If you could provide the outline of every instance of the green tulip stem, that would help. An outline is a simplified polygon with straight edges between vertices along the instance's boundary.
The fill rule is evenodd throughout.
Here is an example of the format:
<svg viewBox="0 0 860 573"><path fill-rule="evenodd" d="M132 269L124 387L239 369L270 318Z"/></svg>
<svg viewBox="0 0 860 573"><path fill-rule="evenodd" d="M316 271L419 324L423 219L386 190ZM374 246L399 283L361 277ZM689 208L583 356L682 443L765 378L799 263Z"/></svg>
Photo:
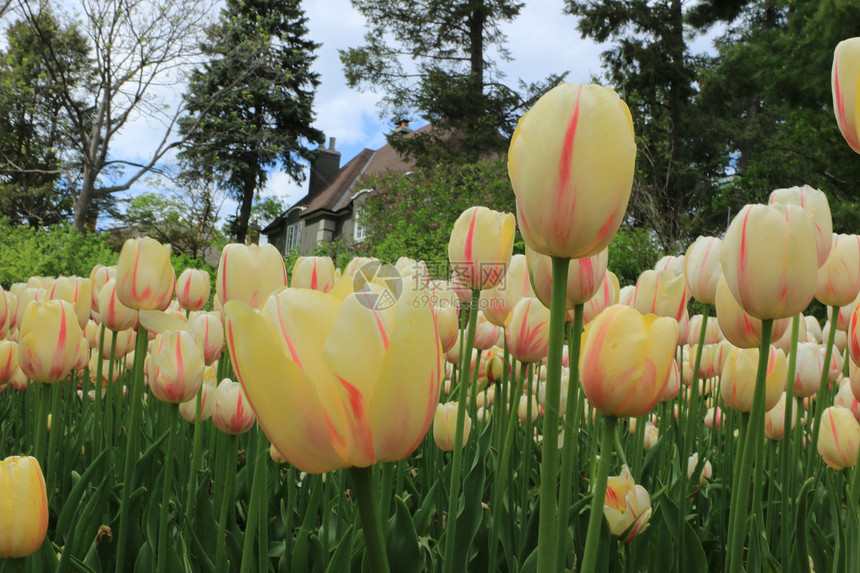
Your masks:
<svg viewBox="0 0 860 573"><path fill-rule="evenodd" d="M756 475L753 475L753 463L757 456L759 442L764 439L764 413L766 377L773 323L773 319L763 319L762 323L761 340L759 352L759 360L752 404L747 431L739 458L740 462L735 468L736 472L735 477L736 486L732 493L733 501L730 513L730 527L728 540L727 569L730 573L738 573L742 570L744 541L746 537L746 518L748 509L751 478L755 479Z"/></svg>
<svg viewBox="0 0 860 573"><path fill-rule="evenodd" d="M395 462L381 462L382 476L380 491L380 512L383 520L387 521L389 515L390 503L392 496L393 480L394 476Z"/></svg>
<svg viewBox="0 0 860 573"><path fill-rule="evenodd" d="M199 469L202 452L202 446L203 434L201 416L201 407L203 392L202 384L198 390L195 402L195 420L193 432L193 438L192 455L188 483L186 489L186 508L184 524L187 537L195 509L197 488L197 476Z"/></svg>
<svg viewBox="0 0 860 573"><path fill-rule="evenodd" d="M133 376L133 381L129 401L131 408L123 471L123 481L121 497L119 527L117 547L116 573L121 573L128 569L125 558L131 525L129 518L130 497L132 490L132 483L134 462L138 457L138 441L140 433L144 376L143 368L147 350L148 334L144 326L139 326L136 339ZM100 387L95 394L100 394Z"/></svg>
<svg viewBox="0 0 860 573"><path fill-rule="evenodd" d="M236 471L236 435L219 435L217 441L219 445L216 459L219 466L217 475L224 476L223 483L221 490L219 515L216 538L216 558L215 563L216 571L226 571L226 524L230 506L233 502L233 487Z"/></svg>
<svg viewBox="0 0 860 573"><path fill-rule="evenodd" d="M47 467L46 451L47 417L48 399L46 395L49 390L49 385L38 382L31 382L29 386L29 391L33 391L35 398L35 403L34 407L35 415L35 426L34 457L36 457L44 472Z"/></svg>
<svg viewBox="0 0 860 573"><path fill-rule="evenodd" d="M601 528L604 518L603 508L605 499L607 481L613 450L614 436L616 432L617 418L613 416L605 416L599 461L594 485L592 501L588 524L584 557L579 571L586 573L591 573L595 571L600 538Z"/></svg>
<svg viewBox="0 0 860 573"><path fill-rule="evenodd" d="M164 478L162 486L162 493L160 511L157 556L157 571L167 571L167 562L169 519L169 503L172 486L175 451L176 446L177 422L179 415L177 404L169 404L168 415L168 438L164 462Z"/></svg>
<svg viewBox="0 0 860 573"><path fill-rule="evenodd" d="M561 257L552 257L553 272L550 309L549 343L547 361L547 372L545 386L545 402L543 426L543 446L540 473L540 505L538 541L537 571L554 570L558 554L557 550L558 500L557 495L559 464L558 442L559 426L561 373L566 315L567 287L570 259Z"/></svg>
<svg viewBox="0 0 860 573"><path fill-rule="evenodd" d="M454 448L451 465L451 481L449 491L447 528L445 548L444 573L452 573L456 570L454 563L454 553L461 482L462 464L464 447L460 447L463 443L467 394L472 351L474 343L479 302L480 290L474 290L471 297L467 336L461 355L460 380L458 391L458 405L455 432ZM362 523L364 523L364 512L362 512Z"/></svg>
<svg viewBox="0 0 860 573"><path fill-rule="evenodd" d="M835 337L836 327L838 319L839 307L833 306L831 309L831 316L827 342L818 391L816 395L814 421L812 425L812 433L811 440L807 447L806 475L812 475L813 471L813 464L818 456L817 445L821 419L823 412L831 402L828 390L829 380L829 371Z"/></svg>
<svg viewBox="0 0 860 573"><path fill-rule="evenodd" d="M860 503L860 468L856 464L852 469L852 474L850 482L850 488L849 492L850 498L849 502L856 504Z"/></svg>
<svg viewBox="0 0 860 573"><path fill-rule="evenodd" d="M3 573L19 573L25 571L25 565L29 563L31 566L28 570L38 570L37 566L32 565L37 563L39 553L30 557L28 562L28 558L8 558L0 560L0 565L3 565L0 569Z"/></svg>
<svg viewBox="0 0 860 573"><path fill-rule="evenodd" d="M354 485L365 541L365 547L370 570L376 573L389 573L389 566L385 543L384 533L378 504L375 498L376 492L373 483L373 466L365 468L350 467L349 471ZM448 542L452 547L454 542L453 538L449 538Z"/></svg>
<svg viewBox="0 0 860 573"><path fill-rule="evenodd" d="M252 436L248 450L250 456L249 463L253 460L254 466L251 492L249 497L247 523L243 539L243 548L240 573L249 573L257 567L255 561L258 551L254 545L255 538L258 534L260 515L264 509L263 505L267 481L264 452L261 446L265 439L261 428L257 427L251 430L257 434Z"/></svg>
<svg viewBox="0 0 860 573"><path fill-rule="evenodd" d="M56 466L55 461L60 438L64 435L64 421L63 410L61 406L65 405L60 399L63 387L67 382L63 382L51 385L51 391L52 395L51 400L51 428L49 434L49 441L47 457L48 463L48 467L43 469L47 478L47 493L49 501L54 494L54 490L57 484L56 479L61 473Z"/></svg>
<svg viewBox="0 0 860 573"><path fill-rule="evenodd" d="M102 448L102 440L104 436L103 415L104 408L102 402L102 391L104 386L102 381L103 369L103 362L102 358L104 347L104 336L106 328L103 322L99 328L99 341L97 353L96 370L94 389L94 417L92 427L91 442L93 446L93 456L98 455ZM84 393L83 400L89 397Z"/></svg>
<svg viewBox="0 0 860 573"><path fill-rule="evenodd" d="M108 384L107 399L105 405L105 425L104 429L106 438L106 444L112 447L114 440L113 426L115 413L113 408L120 409L116 401L121 400L121 388L116 388L122 384L118 381L114 384L113 374L117 337L117 332L111 330L112 338L111 336L110 356L108 364ZM100 354L98 361L103 360Z"/></svg>
<svg viewBox="0 0 860 573"><path fill-rule="evenodd" d="M799 333L800 314L796 314L792 319L792 325L786 389L784 429L780 455L782 483L781 498L781 515L786 516L791 515L790 505L793 498L795 469L794 462L794 449L792 445L792 422L794 418L794 386L796 371L797 349ZM780 528L780 556L783 567L787 568L790 561L790 546L795 524L793 519L783 519Z"/></svg>
<svg viewBox="0 0 860 573"><path fill-rule="evenodd" d="M579 354L581 343L584 309L584 304L577 304L574 308L574 319L571 326L569 352L569 378L564 421L564 440L563 440L558 504L561 514L557 519L556 534L556 564L554 571L566 571L566 558L568 542L570 538L568 516L572 491L573 474L575 473L575 460L577 452L579 426L582 408L577 408L579 390Z"/></svg>

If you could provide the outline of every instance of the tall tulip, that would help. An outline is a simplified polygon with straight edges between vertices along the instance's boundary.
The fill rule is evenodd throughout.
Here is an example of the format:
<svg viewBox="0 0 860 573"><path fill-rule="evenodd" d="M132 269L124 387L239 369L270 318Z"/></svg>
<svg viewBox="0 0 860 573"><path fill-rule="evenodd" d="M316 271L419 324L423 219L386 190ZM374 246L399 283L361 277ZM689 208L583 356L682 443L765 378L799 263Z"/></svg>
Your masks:
<svg viewBox="0 0 860 573"><path fill-rule="evenodd" d="M849 304L855 300L860 292L860 236L856 235L834 234L832 238L832 244L828 258L818 270L816 281L815 298L825 305L841 307Z"/></svg>
<svg viewBox="0 0 860 573"><path fill-rule="evenodd" d="M582 385L585 395L598 411L606 415L618 417L638 417L651 411L661 398L668 380L673 361L678 329L677 323L672 319L641 314L633 308L622 305L615 305L608 308L590 323L586 330L581 363Z"/></svg>
<svg viewBox="0 0 860 573"><path fill-rule="evenodd" d="M310 256L308 257L299 257L296 261L293 267L291 276L293 288L307 288L324 292L328 292L334 285L336 278L336 270L333 262L331 258L326 256Z"/></svg>
<svg viewBox="0 0 860 573"><path fill-rule="evenodd" d="M176 283L176 296L179 303L182 308L188 311L194 311L203 309L209 300L211 286L209 273L204 270L190 268L186 268L178 277Z"/></svg>
<svg viewBox="0 0 860 573"><path fill-rule="evenodd" d="M795 205L803 209L812 220L814 224L817 262L819 268L824 264L830 252L832 241L832 218L828 200L825 193L808 185L777 189L770 193L768 204Z"/></svg>
<svg viewBox="0 0 860 573"><path fill-rule="evenodd" d="M71 303L61 300L31 301L25 309L19 333L18 348L20 366L26 376L34 381L46 383L55 383L64 379L69 373L77 362L80 354L79 345L87 344Z"/></svg>
<svg viewBox="0 0 860 573"><path fill-rule="evenodd" d="M108 281L115 278L117 270L115 266L105 266L97 263L93 268L90 274L91 289L91 307L94 312L100 312L99 302L98 298L101 290Z"/></svg>
<svg viewBox="0 0 860 573"><path fill-rule="evenodd" d="M448 247L448 257L455 274L466 287L472 290L488 289L498 285L503 279L511 258L516 224L513 215L494 211L484 207L471 207L462 213L455 222L452 230Z"/></svg>
<svg viewBox="0 0 860 573"><path fill-rule="evenodd" d="M223 325L216 312L201 312L191 317L189 323L190 331L196 335L201 344L205 365L211 365L218 359L225 348L225 341Z"/></svg>
<svg viewBox="0 0 860 573"><path fill-rule="evenodd" d="M833 406L824 410L821 420L822 427L819 433L817 445L818 450L826 464L834 470L841 470L856 465L858 453L860 446L860 425L851 411L843 406Z"/></svg>
<svg viewBox="0 0 860 573"><path fill-rule="evenodd" d="M232 435L241 434L250 430L256 420L244 392L239 384L229 379L224 379L219 384L215 393L215 408L212 418L216 428L225 433Z"/></svg>
<svg viewBox="0 0 860 573"><path fill-rule="evenodd" d="M684 273L689 291L693 298L704 304L714 304L716 296L717 283L722 273L720 262L720 250L723 242L718 238L700 236L688 247L684 259Z"/></svg>
<svg viewBox="0 0 860 573"><path fill-rule="evenodd" d="M171 249L169 245L163 245L153 238L146 237L127 240L124 244L117 263L117 295L124 305L135 310L164 310L170 303L174 293L175 281L175 273L170 260Z"/></svg>
<svg viewBox="0 0 860 573"><path fill-rule="evenodd" d="M453 451L455 448L455 426L458 404L454 402L441 403L436 406L433 422L433 436L436 443L439 448L444 451ZM462 443L461 447L465 447L469 437L471 428L471 417L466 417L464 426Z"/></svg>
<svg viewBox="0 0 860 573"><path fill-rule="evenodd" d="M503 282L490 289L483 290L481 294L481 307L487 319L497 326L503 327L506 319L520 298L534 296L531 286L526 256L521 254L516 254L511 257Z"/></svg>
<svg viewBox="0 0 860 573"><path fill-rule="evenodd" d="M0 461L0 559L21 558L34 554L42 545L46 535L49 516L45 480L37 458L13 456Z"/></svg>
<svg viewBox="0 0 860 573"><path fill-rule="evenodd" d="M202 350L199 342L194 335L186 331L166 331L156 336L149 362L148 374L151 391L156 398L169 403L176 404L187 401L196 395L203 380L204 363Z"/></svg>
<svg viewBox="0 0 860 573"><path fill-rule="evenodd" d="M845 140L856 153L860 153L860 112L858 112L858 84L860 84L860 36L839 42L835 49L831 77L831 82L834 111L838 126Z"/></svg>
<svg viewBox="0 0 860 573"><path fill-rule="evenodd" d="M80 328L84 329L90 317L92 303L91 282L87 279L76 277L60 277L54 283L49 292L49 299L59 299L67 301L74 307Z"/></svg>
<svg viewBox="0 0 860 573"><path fill-rule="evenodd" d="M256 245L229 244L223 248L217 274L216 291L223 305L232 300L239 300L255 308L260 308L270 295L287 286L287 276L283 258L276 248L272 244Z"/></svg>
<svg viewBox="0 0 860 573"><path fill-rule="evenodd" d="M587 324L602 312L606 307L619 303L620 285L618 278L613 272L607 270L604 279L595 295L585 303L583 311L583 321Z"/></svg>
<svg viewBox="0 0 860 573"><path fill-rule="evenodd" d="M20 369L19 364L17 342L9 340L0 340L0 385L4 385L12 381L13 378Z"/></svg>
<svg viewBox="0 0 860 573"><path fill-rule="evenodd" d="M660 271L646 270L639 275L633 297L632 306L644 314L653 313L659 316L671 317L680 322L684 314L689 297L686 281L683 274L676 274L670 271Z"/></svg>
<svg viewBox="0 0 860 573"><path fill-rule="evenodd" d="M521 118L511 141L508 157L508 170L516 196L518 226L527 245L540 254L566 258L591 257L605 248L616 234L625 213L632 187L636 149L631 116L626 104L610 89L595 85L561 84L548 92Z"/></svg>
<svg viewBox="0 0 860 573"><path fill-rule="evenodd" d="M722 397L726 406L740 412L751 412L756 380L756 374L759 361L759 348L744 349L738 348L730 351L726 362L723 366L722 377L720 387ZM785 389L787 370L786 356L782 350L771 347L769 353L765 380L766 384L764 407L765 412L774 407Z"/></svg>
<svg viewBox="0 0 860 573"><path fill-rule="evenodd" d="M806 308L814 294L817 269L815 228L811 219L803 209L794 205L746 205L731 222L721 249L721 265L729 288L735 299L748 314L759 319L773 319L793 316Z"/></svg>
<svg viewBox="0 0 860 573"><path fill-rule="evenodd" d="M528 363L536 362L544 359L547 355L549 343L549 311L537 298L523 298L516 304L506 320L505 331L508 346L513 357L521 362Z"/></svg>
<svg viewBox="0 0 860 573"><path fill-rule="evenodd" d="M100 310L99 316L102 322L107 328L116 332L137 327L139 318L139 311L129 307L122 303L117 292L117 284L115 279L109 279L100 290L98 298L98 307Z"/></svg>
<svg viewBox="0 0 860 573"><path fill-rule="evenodd" d="M201 385L200 408L200 414L199 418L201 422L211 417L215 408L215 397L216 389L205 383ZM188 423L196 423L197 416L195 410L197 406L197 396L179 404L179 413Z"/></svg>
<svg viewBox="0 0 860 573"><path fill-rule="evenodd" d="M726 339L733 345L740 348L757 348L761 343L762 321L748 314L735 299L730 290L725 278L721 276L718 282L715 301L717 320L719 327ZM772 340L779 340L788 330L790 319L786 318L773 321Z"/></svg>
<svg viewBox="0 0 860 573"><path fill-rule="evenodd" d="M568 265L568 274L566 292L566 308L570 309L579 304L583 304L592 298L601 286L607 271L608 257L608 249L604 249L593 256L576 259L571 259ZM527 247L526 255L529 271L529 275L535 295L546 307L550 308L552 285L552 259Z"/></svg>

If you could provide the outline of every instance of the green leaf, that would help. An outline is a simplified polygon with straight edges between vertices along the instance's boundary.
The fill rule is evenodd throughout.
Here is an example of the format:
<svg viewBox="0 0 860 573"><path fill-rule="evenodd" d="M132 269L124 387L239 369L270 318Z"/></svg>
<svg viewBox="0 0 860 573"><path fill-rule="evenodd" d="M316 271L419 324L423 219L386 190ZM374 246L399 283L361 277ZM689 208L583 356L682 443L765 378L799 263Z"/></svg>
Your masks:
<svg viewBox="0 0 860 573"><path fill-rule="evenodd" d="M394 495L395 515L389 520L386 538L387 553L391 570L405 573L421 571L420 554L418 544L418 537L410 513L401 497Z"/></svg>

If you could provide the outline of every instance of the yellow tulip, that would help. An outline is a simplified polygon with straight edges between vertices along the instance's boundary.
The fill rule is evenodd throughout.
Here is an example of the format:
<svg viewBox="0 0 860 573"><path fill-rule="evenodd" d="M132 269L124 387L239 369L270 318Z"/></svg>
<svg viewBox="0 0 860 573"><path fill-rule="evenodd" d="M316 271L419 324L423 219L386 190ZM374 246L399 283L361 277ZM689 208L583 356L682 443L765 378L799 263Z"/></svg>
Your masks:
<svg viewBox="0 0 860 573"><path fill-rule="evenodd" d="M333 262L331 258L326 256L312 256L308 257L299 257L294 264L291 275L293 288L305 288L327 292L331 289L335 282L336 278L336 270Z"/></svg>
<svg viewBox="0 0 860 573"><path fill-rule="evenodd" d="M436 406L433 422L433 436L436 443L439 448L444 451L454 451L455 432L458 402L449 402L443 404L441 403ZM470 434L472 422L471 418L467 415L464 420L462 448L468 441Z"/></svg>
<svg viewBox="0 0 860 573"><path fill-rule="evenodd" d="M769 197L769 204L795 205L803 209L812 220L814 225L817 260L818 268L824 264L830 252L832 241L832 218L828 200L826 194L808 185L779 189L773 190Z"/></svg>
<svg viewBox="0 0 860 573"><path fill-rule="evenodd" d="M721 249L721 264L726 281L734 298L747 313L758 319L772 319L790 317L804 310L814 295L817 269L815 228L811 219L803 209L794 205L746 205L731 222Z"/></svg>
<svg viewBox="0 0 860 573"><path fill-rule="evenodd" d="M91 307L93 312L100 312L99 301L99 294L106 283L111 279L116 278L116 266L105 266L97 263L93 268L90 274L91 289Z"/></svg>
<svg viewBox="0 0 860 573"><path fill-rule="evenodd" d="M860 37L844 40L838 44L834 51L834 57L831 76L831 82L834 112L840 131L848 144L855 152L860 153L860 117L858 93L858 85L860 85Z"/></svg>
<svg viewBox="0 0 860 573"><path fill-rule="evenodd" d="M817 447L820 454L827 465L834 470L841 470L849 467L853 467L856 463L860 444L860 425L851 411L841 406L832 406L824 410L821 417L821 428L819 434Z"/></svg>
<svg viewBox="0 0 860 573"><path fill-rule="evenodd" d="M638 277L631 305L642 314L654 313L659 316L670 317L680 322L684 315L689 297L686 281L683 274L676 274L671 271L662 271L646 270Z"/></svg>
<svg viewBox="0 0 860 573"><path fill-rule="evenodd" d="M117 284L115 279L109 279L100 290L98 298L100 311L99 316L105 327L116 332L125 330L130 328L137 329L139 318L139 312L123 304L119 298L117 290Z"/></svg>
<svg viewBox="0 0 860 573"><path fill-rule="evenodd" d="M20 370L19 364L17 342L8 340L0 340L0 385L4 385L12 381L17 372Z"/></svg>
<svg viewBox="0 0 860 573"><path fill-rule="evenodd" d="M678 332L678 326L676 320L651 314L644 316L634 309L623 305L614 305L609 307L589 324L584 335L584 344L580 362L582 387L588 400L603 414L620 417L638 417L651 411L661 398L668 383L673 362Z"/></svg>
<svg viewBox="0 0 860 573"><path fill-rule="evenodd" d="M190 268L186 268L179 276L176 283L176 297L181 307L186 310L193 311L200 310L205 307L209 299L211 287L210 277L207 271Z"/></svg>
<svg viewBox="0 0 860 573"><path fill-rule="evenodd" d="M160 400L170 403L177 404L184 402L196 395L202 382L205 367L202 350L199 342L194 335L186 331L167 331L156 335L148 363L149 384L153 395Z"/></svg>
<svg viewBox="0 0 860 573"><path fill-rule="evenodd" d="M500 332L500 328L494 324L488 321L483 312L479 310L477 316L474 344L474 348L481 351L485 351L493 347L498 339Z"/></svg>
<svg viewBox="0 0 860 573"><path fill-rule="evenodd" d="M800 398L805 398L811 396L817 392L819 388L823 366L823 357L820 351L818 343L808 342L801 342L797 344L796 359L796 371L794 383L794 395Z"/></svg>
<svg viewBox="0 0 860 573"><path fill-rule="evenodd" d="M227 343L238 377L264 431L280 453L303 472L320 473L351 466L366 467L376 462L395 461L407 456L420 444L433 418L442 377L441 351L432 308L420 302L427 291L414 289L413 281L405 281L399 297L391 306L368 304L381 298L383 287L367 282L362 292L344 292L340 285L352 285L352 279L341 280L329 293L302 289L288 289L270 298L259 313L244 303L232 301L225 304Z"/></svg>
<svg viewBox="0 0 860 573"><path fill-rule="evenodd" d="M604 505L604 514L609 524L612 535L621 536L627 534L624 538L624 543L630 543L636 535L647 529L652 512L650 497L643 486L635 484L628 467L624 464L620 476L610 476L607 480L607 484Z"/></svg>
<svg viewBox="0 0 860 573"><path fill-rule="evenodd" d="M815 298L827 306L836 306L840 307L851 304L857 297L860 292L860 235L833 234L831 250L825 264L818 269L816 281Z"/></svg>
<svg viewBox="0 0 860 573"><path fill-rule="evenodd" d="M735 299L731 292L724 276L720 276L716 292L715 303L717 320L708 322L716 322L725 338L733 345L740 348L759 348L761 339L762 321L748 314ZM778 341L786 332L790 336L789 327L792 319L785 318L774 320L772 330L772 341ZM698 337L698 332L691 329L690 337Z"/></svg>
<svg viewBox="0 0 860 573"><path fill-rule="evenodd" d="M520 362L531 363L541 361L547 356L549 344L549 331L550 311L536 298L523 298L516 304L506 320L505 329L505 335L511 355Z"/></svg>
<svg viewBox="0 0 860 573"><path fill-rule="evenodd" d="M607 271L608 255L608 249L604 249L593 256L570 260L566 293L566 308L572 309L575 305L583 304L592 298L601 287ZM552 259L527 247L526 254L530 278L535 295L546 307L550 308L552 285Z"/></svg>
<svg viewBox="0 0 860 573"><path fill-rule="evenodd" d="M692 346L698 344L703 317L700 313L688 318L688 331L687 344ZM706 328L704 344L717 344L725 338L720 329L719 322L710 316Z"/></svg>
<svg viewBox="0 0 860 573"><path fill-rule="evenodd" d="M716 295L717 283L722 273L720 262L720 251L722 244L721 239L712 237L700 237L688 247L684 259L684 273L688 289L692 297L704 304L714 304Z"/></svg>
<svg viewBox="0 0 860 573"><path fill-rule="evenodd" d="M214 312L200 312L191 315L189 322L189 330L196 335L201 344L205 365L211 365L220 357L225 348L224 328L218 314Z"/></svg>
<svg viewBox="0 0 860 573"><path fill-rule="evenodd" d="M64 380L78 361L80 354L80 345L87 344L77 320L74 309L70 303L61 300L31 301L25 309L19 333L18 348L19 365L26 376L33 381L45 383L55 383Z"/></svg>
<svg viewBox="0 0 860 573"><path fill-rule="evenodd" d="M128 239L124 244L117 263L117 295L122 303L128 307L137 310L164 310L170 303L174 293L175 273L170 261L171 249L169 245L163 245L154 239L147 237L142 238Z"/></svg>
<svg viewBox="0 0 860 573"><path fill-rule="evenodd" d="M200 420L201 422L210 418L214 412L215 406L215 395L216 389L205 383L201 385L200 410ZM179 413L188 423L196 423L196 414L195 410L197 403L197 396L195 395L188 400L179 404Z"/></svg>
<svg viewBox="0 0 860 573"><path fill-rule="evenodd" d="M225 246L222 252L217 274L216 291L222 305L232 300L241 301L255 308L260 308L272 294L287 286L287 276L283 258L274 246L270 244L248 246L234 243Z"/></svg>
<svg viewBox="0 0 860 573"><path fill-rule="evenodd" d="M764 429L766 438L772 440L779 440L783 439L785 432L786 394L784 391L780 397L776 405L775 405L765 413L765 425ZM791 421L791 428L793 431L798 415L799 407L795 399L793 410L793 417Z"/></svg>
<svg viewBox="0 0 860 573"><path fill-rule="evenodd" d="M220 382L215 392L215 407L212 417L214 425L222 432L232 435L243 434L252 428L256 419L244 392L239 384L229 379L225 379Z"/></svg>
<svg viewBox="0 0 860 573"><path fill-rule="evenodd" d="M84 329L89 319L92 305L91 282L87 279L76 277L60 277L53 284L49 292L49 299L58 299L67 301L74 307L80 328Z"/></svg>
<svg viewBox="0 0 860 573"><path fill-rule="evenodd" d="M12 456L4 459L0 464L0 559L23 558L33 554L41 547L46 535L48 523L48 508L45 481L37 458Z"/></svg>
<svg viewBox="0 0 860 573"><path fill-rule="evenodd" d="M621 288L617 276L611 271L607 270L603 280L596 294L584 304L583 317L584 323L588 323L601 313L606 307L619 303L619 296ZM574 317L568 316L570 320Z"/></svg>
<svg viewBox="0 0 860 573"><path fill-rule="evenodd" d="M636 150L631 116L626 104L610 89L595 85L561 84L548 92L521 118L511 141L508 157L508 170L516 196L518 226L526 244L540 254L569 258L591 257L604 249L616 234L626 211L632 187Z"/></svg>
<svg viewBox="0 0 860 573"><path fill-rule="evenodd" d="M512 255L514 237L516 226L513 214L496 212L485 207L471 207L462 213L455 222L450 237L448 248L448 259L461 286L473 290L489 289L499 284L503 280Z"/></svg>
<svg viewBox="0 0 860 573"><path fill-rule="evenodd" d="M686 262L685 259L685 255L677 256L671 255L667 255L658 260L653 269L656 271L669 271L677 275L684 274Z"/></svg>
<svg viewBox="0 0 860 573"><path fill-rule="evenodd" d="M729 353L723 368L720 387L725 406L740 412L751 412L759 358L759 348L742 349L734 347ZM771 346L768 356L768 362L766 374L765 411L769 410L774 407L785 389L787 370L787 363L785 353L781 350Z"/></svg>
<svg viewBox="0 0 860 573"><path fill-rule="evenodd" d="M526 256L521 254L516 254L512 256L503 282L490 289L483 290L481 294L481 308L489 321L499 327L503 327L506 319L515 305L521 298L534 296L531 286Z"/></svg>

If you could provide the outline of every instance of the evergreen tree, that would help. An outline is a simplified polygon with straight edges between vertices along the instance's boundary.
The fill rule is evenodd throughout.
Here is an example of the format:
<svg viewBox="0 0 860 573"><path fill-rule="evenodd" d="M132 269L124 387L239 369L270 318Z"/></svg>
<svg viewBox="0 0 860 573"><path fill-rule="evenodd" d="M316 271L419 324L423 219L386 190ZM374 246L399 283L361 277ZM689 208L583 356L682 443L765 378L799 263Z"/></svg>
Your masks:
<svg viewBox="0 0 860 573"><path fill-rule="evenodd" d="M319 45L307 39L306 19L298 0L228 0L218 23L209 28L202 50L209 60L191 74L186 101L191 115L181 121L181 132L188 135L180 156L194 165L194 171L203 177L214 176L220 185L239 202L236 227L236 240L245 241L255 195L267 180L267 168L279 165L298 182L303 178L300 159L309 160L313 155L307 144L323 142L323 134L311 126L314 116L312 109L314 91L319 83L318 74L311 71L313 52Z"/></svg>

